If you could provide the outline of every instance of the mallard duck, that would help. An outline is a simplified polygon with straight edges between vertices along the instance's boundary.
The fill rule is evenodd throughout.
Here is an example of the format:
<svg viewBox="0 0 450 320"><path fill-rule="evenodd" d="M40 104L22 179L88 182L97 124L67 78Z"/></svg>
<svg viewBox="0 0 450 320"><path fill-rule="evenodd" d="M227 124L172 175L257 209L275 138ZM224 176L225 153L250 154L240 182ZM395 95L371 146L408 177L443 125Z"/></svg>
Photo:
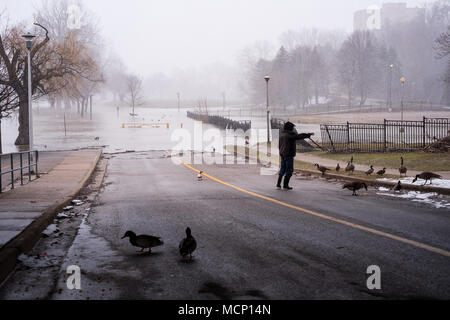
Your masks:
<svg viewBox="0 0 450 320"><path fill-rule="evenodd" d="M348 189L352 191L353 191L353 196L357 196L357 195L356 191L361 190L359 189L365 188L367 192L367 187L366 183L362 182L350 182L352 183L348 183L343 186L343 189Z"/></svg>
<svg viewBox="0 0 450 320"><path fill-rule="evenodd" d="M432 185L432 179L441 179L443 178L439 175L431 172L424 172L418 175L414 178L413 183L415 183L416 182L418 178L425 180L425 183L422 185L426 185L429 179L430 181L430 185Z"/></svg>
<svg viewBox="0 0 450 320"><path fill-rule="evenodd" d="M386 168L382 168L384 169L378 171L377 174L377 175L382 176L386 173Z"/></svg>
<svg viewBox="0 0 450 320"><path fill-rule="evenodd" d="M141 235L137 236L133 231L127 231L123 237L121 239L128 237L130 242L133 246L139 247L142 249L141 250L137 252L143 252L146 247L150 250L147 252L151 253L151 248L154 247L160 246L164 244L160 237L157 237L149 235Z"/></svg>
<svg viewBox="0 0 450 320"><path fill-rule="evenodd" d="M336 172L339 172L341 168L339 162L336 167Z"/></svg>
<svg viewBox="0 0 450 320"><path fill-rule="evenodd" d="M374 171L373 165L370 165L370 169L365 172L366 175L371 175Z"/></svg>
<svg viewBox="0 0 450 320"><path fill-rule="evenodd" d="M402 186L401 181L398 181L397 185L394 186L393 190L396 191L400 191L402 190Z"/></svg>
<svg viewBox="0 0 450 320"><path fill-rule="evenodd" d="M400 177L403 173L406 177L407 170L409 169L407 169L405 165L404 167L404 160L402 156L401 159L401 165L399 169Z"/></svg>
<svg viewBox="0 0 450 320"><path fill-rule="evenodd" d="M191 233L191 229L188 227L186 230L186 238L185 238L180 242L179 247L179 251L183 258L187 257L189 254L189 258L192 259L192 254L195 250L197 246L197 243L195 239L192 235Z"/></svg>
<svg viewBox="0 0 450 320"><path fill-rule="evenodd" d="M353 173L355 169L355 166L353 164L353 157L352 155L350 162L348 162L346 167L345 170L346 172L350 172Z"/></svg>
<svg viewBox="0 0 450 320"><path fill-rule="evenodd" d="M325 171L330 171L330 169L323 166L320 166L320 165L316 163L315 165L320 172L322 172L322 176L327 172Z"/></svg>

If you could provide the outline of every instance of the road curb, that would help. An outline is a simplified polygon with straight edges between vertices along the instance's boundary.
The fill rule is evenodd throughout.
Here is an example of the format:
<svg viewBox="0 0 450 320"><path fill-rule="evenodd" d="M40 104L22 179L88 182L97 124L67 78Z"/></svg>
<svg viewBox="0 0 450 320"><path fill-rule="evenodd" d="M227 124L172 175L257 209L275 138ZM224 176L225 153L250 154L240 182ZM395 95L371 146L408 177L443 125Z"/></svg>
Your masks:
<svg viewBox="0 0 450 320"><path fill-rule="evenodd" d="M296 172L301 172L321 177L326 177L333 178L345 181L354 182L365 182L369 186L376 186L389 188L393 188L398 183L394 182L382 181L375 180L371 180L343 175L327 173L322 176L322 173L317 171L306 169L295 169ZM446 195L450 195L450 188L432 187L428 186L405 184L405 183L401 185L404 190L418 191L425 192L433 192ZM235 156L239 155L247 158L249 155L244 155L238 152L232 152ZM398 180L401 180L400 176ZM225 149L229 152L231 151ZM254 159L256 157L251 157ZM300 159L296 161L301 161Z"/></svg>
<svg viewBox="0 0 450 320"><path fill-rule="evenodd" d="M88 183L94 172L98 164L103 153L100 149L92 165L84 179L80 183L74 192L68 196L56 202L52 205L38 218L34 221L15 238L0 249L0 283L2 283L8 276L10 272L14 270L17 262L17 257L30 251L41 237L41 233L52 223L58 213L62 211L62 209L71 203L71 202L81 191Z"/></svg>
<svg viewBox="0 0 450 320"><path fill-rule="evenodd" d="M296 169L295 172L301 172L321 177L327 177L352 182L365 182L369 186L377 186L382 187L393 188L398 183L394 182L372 180L336 174L331 174L327 173L322 176L322 173L311 170L305 169ZM406 184L402 184L402 188L405 190L419 191L426 192L434 192L447 195L450 195L450 189L446 188L434 187Z"/></svg>

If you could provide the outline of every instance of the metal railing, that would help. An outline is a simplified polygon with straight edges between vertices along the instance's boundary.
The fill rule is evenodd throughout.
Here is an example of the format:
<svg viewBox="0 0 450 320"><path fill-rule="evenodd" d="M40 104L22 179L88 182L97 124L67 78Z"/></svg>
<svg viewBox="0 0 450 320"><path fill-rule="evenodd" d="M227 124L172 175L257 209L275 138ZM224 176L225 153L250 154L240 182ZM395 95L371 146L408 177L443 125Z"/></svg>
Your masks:
<svg viewBox="0 0 450 320"><path fill-rule="evenodd" d="M376 152L399 151L412 151L425 148L429 144L450 135L450 119L446 118L440 118L430 119L424 117L422 121L413 121L385 120L380 124L360 123L332 124L334 125L321 124L322 145L332 152Z"/></svg>
<svg viewBox="0 0 450 320"><path fill-rule="evenodd" d="M241 129L244 131L251 129L251 121L237 121L223 117L214 115L210 115L206 113L196 113L187 111L187 117L196 120L211 124L216 126L222 129Z"/></svg>
<svg viewBox="0 0 450 320"><path fill-rule="evenodd" d="M0 192L1 194L4 186L3 180L3 176L10 175L11 185L11 189L14 189L15 180L19 178L18 176L15 176L15 172L20 172L20 184L24 186L24 176L28 175L28 181L32 181L33 169L34 168L35 179L39 178L38 171L39 154L37 150L32 150L34 151L16 152L17 153L0 154Z"/></svg>

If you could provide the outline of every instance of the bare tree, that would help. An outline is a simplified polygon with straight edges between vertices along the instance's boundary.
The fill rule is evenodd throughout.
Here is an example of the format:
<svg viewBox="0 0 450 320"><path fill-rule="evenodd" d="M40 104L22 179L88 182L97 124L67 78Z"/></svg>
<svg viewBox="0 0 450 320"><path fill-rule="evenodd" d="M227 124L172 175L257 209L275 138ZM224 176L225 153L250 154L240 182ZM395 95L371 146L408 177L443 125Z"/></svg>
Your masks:
<svg viewBox="0 0 450 320"><path fill-rule="evenodd" d="M446 32L442 33L436 40L436 44L435 49L437 53L436 58L439 59L443 59L449 56L447 63L447 67L443 79L445 83L446 90L445 91L442 99L445 104L450 104L450 25L449 25Z"/></svg>
<svg viewBox="0 0 450 320"><path fill-rule="evenodd" d="M139 77L135 75L129 75L126 79L126 83L128 91L128 95L127 100L132 108L132 114L130 115L134 116L135 114L135 107L139 106L143 104L142 89L142 79Z"/></svg>

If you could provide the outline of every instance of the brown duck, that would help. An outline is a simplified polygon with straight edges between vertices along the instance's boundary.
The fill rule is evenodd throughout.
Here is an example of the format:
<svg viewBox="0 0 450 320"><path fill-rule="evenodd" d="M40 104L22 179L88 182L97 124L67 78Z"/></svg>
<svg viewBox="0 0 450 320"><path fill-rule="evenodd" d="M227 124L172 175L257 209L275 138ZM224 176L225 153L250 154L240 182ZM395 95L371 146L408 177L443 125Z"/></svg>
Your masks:
<svg viewBox="0 0 450 320"><path fill-rule="evenodd" d="M396 191L400 191L402 190L402 186L401 181L398 181L397 185L394 186L393 190Z"/></svg>
<svg viewBox="0 0 450 320"><path fill-rule="evenodd" d="M373 165L371 165L369 170L368 170L364 173L367 175L371 175L374 171Z"/></svg>
<svg viewBox="0 0 450 320"><path fill-rule="evenodd" d="M339 172L341 168L339 163L338 163L335 170L337 171L335 172Z"/></svg>
<svg viewBox="0 0 450 320"><path fill-rule="evenodd" d="M384 169L378 171L377 174L377 175L382 176L386 173L386 168L382 168Z"/></svg>
<svg viewBox="0 0 450 320"><path fill-rule="evenodd" d="M197 246L197 244L196 239L192 236L191 231L192 230L188 227L186 230L186 238L185 238L180 242L179 247L179 251L182 257L185 258L189 255L189 259L192 259L192 254L195 250Z"/></svg>
<svg viewBox="0 0 450 320"><path fill-rule="evenodd" d="M150 250L147 252L151 253L151 248L154 247L160 246L164 244L160 237L157 237L149 235L137 235L132 231L127 231L123 237L121 239L128 237L130 242L133 246L139 247L142 249L141 250L137 252L141 252L145 251L143 250L147 248Z"/></svg>

